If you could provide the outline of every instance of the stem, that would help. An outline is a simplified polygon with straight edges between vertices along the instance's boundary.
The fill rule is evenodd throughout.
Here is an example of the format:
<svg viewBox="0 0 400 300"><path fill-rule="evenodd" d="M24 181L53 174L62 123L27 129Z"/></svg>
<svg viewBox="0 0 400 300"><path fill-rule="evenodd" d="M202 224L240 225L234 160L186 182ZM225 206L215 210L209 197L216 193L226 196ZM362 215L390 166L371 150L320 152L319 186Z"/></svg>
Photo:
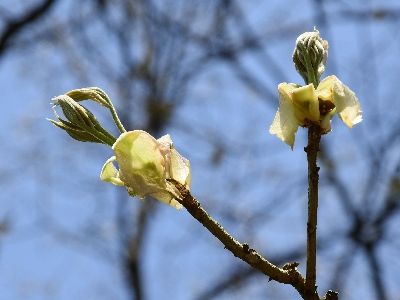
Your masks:
<svg viewBox="0 0 400 300"><path fill-rule="evenodd" d="M127 132L126 131L124 127L120 121L117 114L115 109L113 105L110 100L110 107L109 107L113 120L120 132L121 133Z"/></svg>
<svg viewBox="0 0 400 300"><path fill-rule="evenodd" d="M317 167L317 154L319 150L319 145L321 136L320 133L320 128L319 124L313 124L309 127L308 138L308 144L304 151L307 153L308 169L308 181L309 185L308 200L308 210L307 233L307 253L306 272L305 293L309 298L306 299L312 299L316 292L316 244L317 222L318 194L318 186L319 174L318 176L319 167Z"/></svg>
<svg viewBox="0 0 400 300"><path fill-rule="evenodd" d="M102 89L95 87L90 89L93 89L100 97L101 101L97 100L96 101L109 108L110 111L115 124L119 131L122 133L126 132L125 128L124 127L119 119L116 111L111 100L108 96ZM103 104L104 101L106 105Z"/></svg>
<svg viewBox="0 0 400 300"><path fill-rule="evenodd" d="M200 204L183 185L173 179L169 179L179 191L182 196L182 199L177 199L187 210L192 216L196 219L208 230L223 244L225 249L229 250L234 256L239 258L269 277L269 280L274 280L281 283L292 285L299 293L303 299L319 300L320 299L318 294L314 289L315 293L309 297L305 294L305 280L296 267L297 265L284 269L279 268L261 256L258 252L250 248L247 243L242 244L234 238L216 221L206 212Z"/></svg>

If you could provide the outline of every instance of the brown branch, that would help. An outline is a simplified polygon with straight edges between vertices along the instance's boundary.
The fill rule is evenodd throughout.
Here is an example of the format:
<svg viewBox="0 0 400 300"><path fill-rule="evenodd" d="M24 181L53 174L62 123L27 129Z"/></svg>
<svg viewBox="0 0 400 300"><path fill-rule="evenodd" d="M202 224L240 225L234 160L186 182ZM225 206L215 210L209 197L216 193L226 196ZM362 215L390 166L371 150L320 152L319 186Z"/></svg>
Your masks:
<svg viewBox="0 0 400 300"><path fill-rule="evenodd" d="M338 300L338 293L331 290L330 289L322 299L323 300Z"/></svg>
<svg viewBox="0 0 400 300"><path fill-rule="evenodd" d="M308 198L308 210L307 233L307 251L306 272L305 293L308 299L313 299L314 294L317 294L316 287L316 242L317 220L318 198L318 186L319 174L318 176L319 167L317 167L317 154L319 150L319 145L321 136L319 124L313 124L309 127L308 138L308 146L304 149L307 154L308 168L308 181L309 185Z"/></svg>
<svg viewBox="0 0 400 300"><path fill-rule="evenodd" d="M187 210L187 211L224 244L225 248L231 252L234 256L239 258L269 277L269 280L274 280L281 283L292 285L299 293L303 299L320 299L316 291L311 298L306 298L305 289L305 280L296 267L290 268L286 270L279 268L265 259L256 251L250 248L248 244L241 244L235 239L217 222L204 210L200 204L190 193L184 186L174 180L169 180L177 187L183 198L178 200Z"/></svg>

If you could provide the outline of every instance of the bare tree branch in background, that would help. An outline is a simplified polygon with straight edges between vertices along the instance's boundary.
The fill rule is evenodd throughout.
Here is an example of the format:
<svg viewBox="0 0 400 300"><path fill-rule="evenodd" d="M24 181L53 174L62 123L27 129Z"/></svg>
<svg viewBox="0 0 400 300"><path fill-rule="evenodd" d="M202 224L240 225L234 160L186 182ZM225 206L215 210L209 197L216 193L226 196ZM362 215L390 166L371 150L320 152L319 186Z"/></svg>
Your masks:
<svg viewBox="0 0 400 300"><path fill-rule="evenodd" d="M3 12L3 18L6 19L5 29L0 33L0 56L10 47L10 43L15 35L16 35L23 30L32 23L36 21L45 15L48 14L51 8L56 2L56 0L45 0L33 8L29 8L26 12L17 18L9 18L9 16L4 16L6 12Z"/></svg>
<svg viewBox="0 0 400 300"><path fill-rule="evenodd" d="M317 286L340 291L345 299L361 299L350 291L365 289L372 299L389 299L398 292L386 270L400 274L398 263L388 264L388 250L398 254L396 242L400 200L398 150L399 142L398 117L397 110L383 111L399 99L394 84L387 87L387 94L371 98L368 87L378 90L386 81L374 66L392 53L378 47L379 41L376 36L359 35L359 40L348 46L349 41L342 38L341 23L365 33L365 25L397 28L400 18L396 9L364 9L341 2L313 1L313 17L289 14L286 7L298 5L289 1L264 7L265 17L255 22L258 6L249 7L238 1L127 1L71 1L59 12L59 2L47 0L25 10L17 19L2 15L4 26L0 34L0 60L7 59L6 53L16 50L28 57L41 45L54 47L60 66L42 58L36 64L47 71L52 80L61 81L67 73L70 81L84 86L98 85L111 93L126 129L143 129L158 137L168 129L179 133L194 145L188 149L194 158L189 157L202 178L194 179L199 182L211 177L223 194L218 192L212 182L193 192L206 208L243 243L255 244L256 250L278 266L294 261L301 261L299 268L304 266L305 244L289 233L304 221L300 207L306 193L304 171L295 160L286 162L279 157L281 150L268 140L267 134L256 133L258 127L267 132L266 123L256 117L257 110L275 108L277 101L276 84L293 81L294 76L278 59L276 53L284 51L275 45L288 44L293 47L293 37L315 25L332 40L328 68L346 73L360 87L357 93L364 109L382 112L375 120L365 118L365 132L350 132L358 140L324 140L320 154L322 191L320 210L322 232L317 243L319 260L323 261ZM50 210L38 225L44 232L52 234L58 242L100 258L117 267L125 277L131 299L149 299L149 285L162 289L160 282L146 283L147 260L151 260L146 243L154 235L153 226L163 210L150 199L139 203L129 200L125 193L119 191L113 197L111 206L97 208L82 228L64 226L59 215ZM205 283L200 286L188 286L192 299L227 299L241 292L248 296L254 288L259 292L255 297L273 299L290 297L285 287L277 288L260 273L221 254L219 245L211 244L208 249L220 256L222 262L215 272L226 276L199 276ZM167 248L182 248L209 242L207 233L189 222L180 225L188 231L181 244L171 241ZM100 231L102 218L107 210L114 212L111 218L116 224L117 248L93 234ZM60 174L54 174L54 189L68 189L75 184L84 190L86 184L99 191L90 201L100 201L105 186L87 179L84 184L71 179L65 184ZM70 155L52 160L48 151L43 159L66 162L65 172L83 180L88 174L85 168L79 169L80 159L75 162ZM227 114L242 98L257 99L245 102L247 106L257 106L252 115ZM369 284L359 288L354 274L361 268L368 271L361 274ZM64 148L79 153L83 147L68 142ZM232 118L242 119L249 127L235 127ZM273 166L274 160L291 165L278 170ZM42 153L19 149L20 157ZM37 185L39 199L46 193L46 186ZM212 82L222 94L207 92ZM27 194L16 196L10 192L7 198L30 198ZM365 84L362 78L370 75L377 79ZM363 170L355 174L350 173L347 167ZM344 53L355 60L341 61ZM208 118L207 113L212 116L220 110L218 118ZM205 155L210 155L209 164L204 162ZM332 136L342 133L335 127ZM398 36L393 33L394 48ZM187 266L188 274L196 271ZM359 157L349 157L355 151ZM94 152L87 156L100 157ZM379 132L382 124L386 132ZM242 199L234 204L231 199ZM153 238L154 246L161 247Z"/></svg>

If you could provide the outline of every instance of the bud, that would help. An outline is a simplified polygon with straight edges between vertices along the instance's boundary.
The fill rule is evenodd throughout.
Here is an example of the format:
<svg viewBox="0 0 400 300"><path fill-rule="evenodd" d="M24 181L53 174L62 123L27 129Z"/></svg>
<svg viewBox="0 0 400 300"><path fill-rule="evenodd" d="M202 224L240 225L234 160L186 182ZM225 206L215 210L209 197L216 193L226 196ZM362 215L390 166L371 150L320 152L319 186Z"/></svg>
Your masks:
<svg viewBox="0 0 400 300"><path fill-rule="evenodd" d="M57 122L53 120L49 119L46 119L51 122L56 126L64 130L74 139L82 142L86 142L103 143L102 141L90 134L83 130L82 130L78 127L74 126L72 123L65 121L60 118L60 122Z"/></svg>
<svg viewBox="0 0 400 300"><path fill-rule="evenodd" d="M112 147L114 151L115 155L106 162L102 169L100 177L103 181L107 181L117 185L123 185L127 188L130 195L136 194L142 199L147 196L151 196L178 209L182 209L182 205L176 200L182 197L174 185L167 180L174 179L189 190L191 185L191 170L189 161L181 156L175 149L169 134L157 140L145 131L136 130L129 132L123 133L117 140ZM113 161L117 161L120 170L117 170L113 164Z"/></svg>
<svg viewBox="0 0 400 300"><path fill-rule="evenodd" d="M293 60L297 71L302 77L307 84L313 83L315 88L317 88L320 78L325 69L326 62L328 54L328 41L322 40L319 36L319 31L314 28L314 32L306 32L302 34L298 37L296 41L296 45L295 49L293 53Z"/></svg>
<svg viewBox="0 0 400 300"><path fill-rule="evenodd" d="M88 88L84 88L72 90L66 94L66 95L70 97L77 102L85 100L91 100L95 101L105 107L109 108L111 107L109 98L106 93L102 90L96 87L90 87Z"/></svg>
<svg viewBox="0 0 400 300"><path fill-rule="evenodd" d="M77 103L70 97L65 95L61 95L52 99L56 101L55 104L60 106L65 116L70 122L79 127L86 126L92 126L89 116L90 112L85 108Z"/></svg>
<svg viewBox="0 0 400 300"><path fill-rule="evenodd" d="M79 141L101 143L111 145L115 142L116 138L114 137L103 128L92 113L87 109L73 100L72 98L66 95L62 95L52 99L56 101L55 106L59 105L68 121L64 120L58 115L53 106L54 113L60 122L48 119L50 121L56 126L64 130L73 138Z"/></svg>

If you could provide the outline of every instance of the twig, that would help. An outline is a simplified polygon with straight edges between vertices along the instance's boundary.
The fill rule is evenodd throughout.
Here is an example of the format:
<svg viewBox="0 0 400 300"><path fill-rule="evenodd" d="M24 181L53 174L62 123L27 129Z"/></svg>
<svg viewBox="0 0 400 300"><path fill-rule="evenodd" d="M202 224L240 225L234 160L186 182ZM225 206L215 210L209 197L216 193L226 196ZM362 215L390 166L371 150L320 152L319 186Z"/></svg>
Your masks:
<svg viewBox="0 0 400 300"><path fill-rule="evenodd" d="M309 299L318 300L320 299L316 291L310 298L306 298L305 290L305 280L295 266L286 270L279 268L262 257L258 252L250 248L247 243L242 244L235 239L217 222L204 210L200 204L183 185L174 180L169 180L177 187L183 198L178 200L187 210L187 211L224 244L225 248L231 252L235 256L241 259L253 267L259 270L263 273L268 276L270 280L274 280L286 284L292 285L299 293L303 299Z"/></svg>
<svg viewBox="0 0 400 300"><path fill-rule="evenodd" d="M306 273L305 292L307 299L311 299L317 293L316 288L316 243L317 221L318 197L318 186L319 174L318 176L319 167L317 167L317 154L319 150L319 145L321 136L320 133L320 128L319 124L313 124L309 127L308 138L308 146L304 149L307 154L308 168L308 181L309 185L308 198L308 210L307 233L307 250Z"/></svg>

